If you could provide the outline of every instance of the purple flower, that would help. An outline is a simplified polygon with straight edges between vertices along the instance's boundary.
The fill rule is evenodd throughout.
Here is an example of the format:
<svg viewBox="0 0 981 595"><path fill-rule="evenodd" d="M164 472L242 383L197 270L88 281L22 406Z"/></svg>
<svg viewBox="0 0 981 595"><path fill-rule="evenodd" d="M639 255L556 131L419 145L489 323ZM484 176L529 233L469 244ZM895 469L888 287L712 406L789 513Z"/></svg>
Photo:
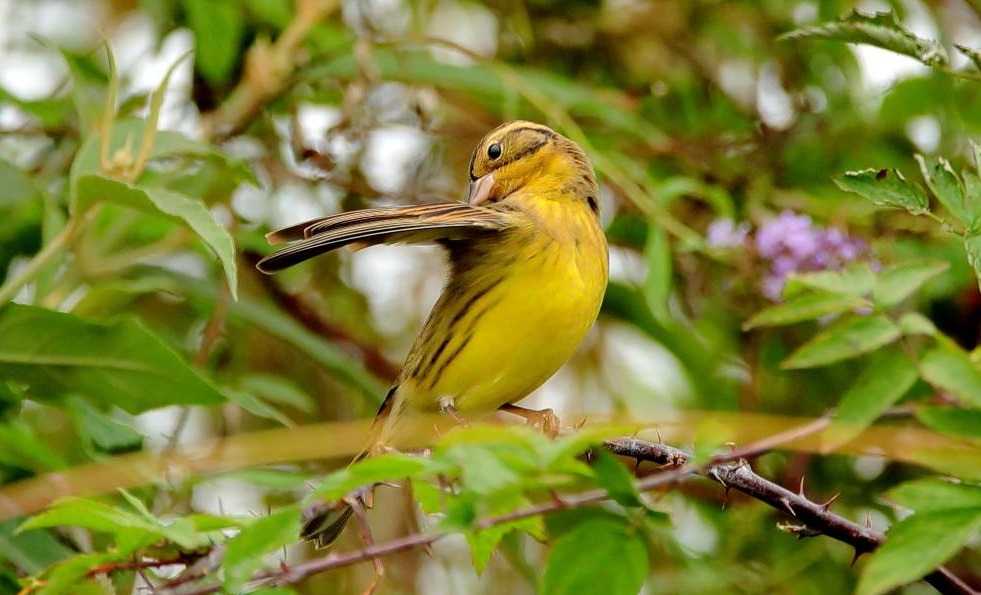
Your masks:
<svg viewBox="0 0 981 595"><path fill-rule="evenodd" d="M868 253L868 246L864 241L849 236L840 230L815 225L809 216L796 214L790 211L785 211L760 226L754 238L756 251L760 258L769 265L766 273L761 281L761 293L771 301L778 301L787 277L792 274L802 272L840 269Z"/></svg>
<svg viewBox="0 0 981 595"><path fill-rule="evenodd" d="M799 268L799 262L791 256L778 255L775 259L772 260L771 269L772 273L777 276L784 277L795 271Z"/></svg>
<svg viewBox="0 0 981 595"><path fill-rule="evenodd" d="M709 246L717 248L732 248L740 246L744 244L750 230L749 224L745 222L736 225L734 221L730 219L717 219L708 226L706 234L706 239Z"/></svg>
<svg viewBox="0 0 981 595"><path fill-rule="evenodd" d="M797 251L811 247L813 237L812 222L811 217L804 215L797 215L790 211L784 211L777 217L772 219L760 226L755 239L757 251L763 258L772 259L789 249L792 244Z"/></svg>

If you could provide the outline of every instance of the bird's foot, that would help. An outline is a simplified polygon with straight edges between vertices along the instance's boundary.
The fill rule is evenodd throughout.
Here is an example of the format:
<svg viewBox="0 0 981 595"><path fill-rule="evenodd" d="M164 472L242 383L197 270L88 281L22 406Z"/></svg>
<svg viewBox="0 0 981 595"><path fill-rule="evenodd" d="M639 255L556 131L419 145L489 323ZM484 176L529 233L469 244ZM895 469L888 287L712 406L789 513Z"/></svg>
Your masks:
<svg viewBox="0 0 981 595"><path fill-rule="evenodd" d="M501 406L500 410L519 416L525 419L528 425L538 428L547 436L554 438L558 436L561 426L560 420L550 408L539 410L530 409L511 404Z"/></svg>
<svg viewBox="0 0 981 595"><path fill-rule="evenodd" d="M440 399L440 409L442 413L452 418L455 422L461 426L466 426L470 424L459 412L456 408L452 399Z"/></svg>

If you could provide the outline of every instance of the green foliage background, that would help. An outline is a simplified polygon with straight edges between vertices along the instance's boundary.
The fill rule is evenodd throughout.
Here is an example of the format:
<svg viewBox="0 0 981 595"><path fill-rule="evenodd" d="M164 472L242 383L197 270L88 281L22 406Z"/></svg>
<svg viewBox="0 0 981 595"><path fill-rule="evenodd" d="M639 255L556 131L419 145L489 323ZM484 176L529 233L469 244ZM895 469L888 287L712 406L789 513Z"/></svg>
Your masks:
<svg viewBox="0 0 981 595"><path fill-rule="evenodd" d="M60 79L44 93L24 94L28 68L0 79L0 484L0 593L129 593L148 580L160 584L218 549L224 556L199 582L229 592L361 593L373 577L370 563L343 568L278 588L249 581L255 572L324 555L295 542L302 503L323 472L344 466L364 428L342 422L372 416L438 288L443 269L435 251L331 254L270 279L255 272L269 230L312 216L371 205L461 199L471 147L493 125L518 117L549 124L587 148L599 176L614 273L596 330L568 367L535 403L555 406L570 424L585 415L644 421L645 433L707 456L826 414L833 422L821 436L757 457L756 472L822 500L840 493L832 511L887 532L887 545L853 565L851 548L823 536L801 541L777 525L786 515L697 480L651 494L637 494L628 464L604 454L584 463L584 450L623 429L590 429L552 441L522 427L474 427L439 437L428 458L394 453L330 475L313 495L336 498L368 482L410 482L413 491L381 489L368 519L378 542L420 530L451 533L428 554L416 549L387 558L381 592L580 592L648 593L924 591L916 580L942 563L976 588L981 583L981 371L979 364L981 237L981 59L971 43L981 29L977 2L889 3L890 14L853 13L853 2L576 2L332 2L328 0L90 1L92 16L68 35L73 13L34 12L54 3L8 2L6 57L47 60ZM766 295L769 262L758 245L762 229L785 212L808 215L810 231L833 229L863 245L859 259L791 275L778 296ZM599 487L610 502L492 525L484 520ZM708 231L726 219L749 237L721 244ZM881 86L868 77L899 64L905 74ZM344 552L361 547L354 529L335 547ZM135 573L133 560L173 562ZM20 27L64 18L64 27Z"/></svg>

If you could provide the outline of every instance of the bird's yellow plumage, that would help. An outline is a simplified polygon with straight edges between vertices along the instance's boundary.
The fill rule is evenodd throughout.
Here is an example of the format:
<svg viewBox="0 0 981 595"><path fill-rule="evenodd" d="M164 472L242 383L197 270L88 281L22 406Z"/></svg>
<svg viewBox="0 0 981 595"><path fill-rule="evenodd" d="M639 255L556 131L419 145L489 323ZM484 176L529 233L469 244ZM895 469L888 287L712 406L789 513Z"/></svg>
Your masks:
<svg viewBox="0 0 981 595"><path fill-rule="evenodd" d="M497 409L521 400L550 377L572 354L596 319L607 282L608 262L606 241L599 223L597 188L592 168L580 146L542 125L514 120L490 132L476 147L470 165L471 191L468 203L363 210L312 221L270 234L273 240L301 240L261 261L258 268L270 273L342 245L405 242L410 243L437 242L447 250L451 268L449 281L412 348L397 381L378 414L363 457L391 438L400 420L410 411L484 412ZM303 535L325 546L337 536L352 511L347 505L320 507L306 519Z"/></svg>

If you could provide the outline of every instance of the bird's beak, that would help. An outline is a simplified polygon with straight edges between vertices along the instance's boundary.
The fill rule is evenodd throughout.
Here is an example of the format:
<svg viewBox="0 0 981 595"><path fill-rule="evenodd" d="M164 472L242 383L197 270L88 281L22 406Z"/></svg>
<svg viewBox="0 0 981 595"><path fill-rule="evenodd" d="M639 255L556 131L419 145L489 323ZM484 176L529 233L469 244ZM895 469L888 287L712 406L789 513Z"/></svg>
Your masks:
<svg viewBox="0 0 981 595"><path fill-rule="evenodd" d="M490 197L491 190L495 181L493 174L487 174L471 182L468 203L472 206L477 206L487 201Z"/></svg>

